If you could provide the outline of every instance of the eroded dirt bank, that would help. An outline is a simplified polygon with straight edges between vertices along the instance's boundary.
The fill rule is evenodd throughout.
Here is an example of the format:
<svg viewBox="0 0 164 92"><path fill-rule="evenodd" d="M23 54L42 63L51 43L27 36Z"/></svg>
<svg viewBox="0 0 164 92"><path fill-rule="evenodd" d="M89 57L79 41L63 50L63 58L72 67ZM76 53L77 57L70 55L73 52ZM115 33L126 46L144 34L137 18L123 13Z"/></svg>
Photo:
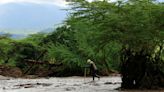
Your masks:
<svg viewBox="0 0 164 92"><path fill-rule="evenodd" d="M1 76L0 77L0 92L141 92L140 90L120 91L114 89L121 87L121 77L119 76L103 77L102 76L100 80L96 79L96 81L91 83L92 79L91 77L84 78L82 77L64 77L60 78L56 77L50 78L46 78L30 79L12 78ZM162 90L160 91L159 90L157 91L155 90L151 91L145 90L147 91L142 91L142 92L163 92Z"/></svg>

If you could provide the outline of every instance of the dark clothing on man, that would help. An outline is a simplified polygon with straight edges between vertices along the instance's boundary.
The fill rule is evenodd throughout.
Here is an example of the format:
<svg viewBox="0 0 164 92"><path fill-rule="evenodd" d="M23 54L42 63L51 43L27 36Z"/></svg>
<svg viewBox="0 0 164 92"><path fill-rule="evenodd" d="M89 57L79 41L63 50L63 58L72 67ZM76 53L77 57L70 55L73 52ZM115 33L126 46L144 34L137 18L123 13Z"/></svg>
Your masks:
<svg viewBox="0 0 164 92"><path fill-rule="evenodd" d="M97 75L98 71L96 66L94 62L90 63L90 74L92 75L93 79L94 82L94 77L97 77L98 79L101 78Z"/></svg>

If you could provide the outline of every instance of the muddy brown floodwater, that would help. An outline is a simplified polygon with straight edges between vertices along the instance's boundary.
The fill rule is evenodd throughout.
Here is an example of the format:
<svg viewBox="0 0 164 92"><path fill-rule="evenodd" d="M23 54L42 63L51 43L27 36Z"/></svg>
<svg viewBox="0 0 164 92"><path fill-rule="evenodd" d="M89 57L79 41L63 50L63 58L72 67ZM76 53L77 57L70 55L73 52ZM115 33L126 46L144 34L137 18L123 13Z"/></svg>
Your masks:
<svg viewBox="0 0 164 92"><path fill-rule="evenodd" d="M111 92L117 91L113 89L120 87L121 80L120 77L102 77L99 81L97 78L95 82L91 82L92 80L92 78L90 77L86 78L80 77L68 77L58 78L53 77L55 78L49 78L31 79L22 79L6 78L8 79L2 78L4 79L0 80L0 92Z"/></svg>
<svg viewBox="0 0 164 92"><path fill-rule="evenodd" d="M121 77L117 76L109 77L101 77L101 79L94 82L92 82L92 78L90 77L85 78L81 77L69 77L57 78L59 77L48 78L30 79L11 78L8 78L1 76L0 77L0 92L121 92L117 90L114 90L118 88L121 86ZM160 91L143 91L146 92L160 92ZM128 92L141 92L139 91L125 91ZM162 90L161 92L164 92ZM125 92L124 90L123 92Z"/></svg>

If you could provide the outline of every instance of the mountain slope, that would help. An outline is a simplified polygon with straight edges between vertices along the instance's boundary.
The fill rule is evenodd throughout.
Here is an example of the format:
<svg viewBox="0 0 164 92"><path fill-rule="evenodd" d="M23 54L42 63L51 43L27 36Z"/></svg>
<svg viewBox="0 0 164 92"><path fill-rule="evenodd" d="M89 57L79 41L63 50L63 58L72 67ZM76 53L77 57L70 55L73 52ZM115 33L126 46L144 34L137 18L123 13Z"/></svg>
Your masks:
<svg viewBox="0 0 164 92"><path fill-rule="evenodd" d="M0 5L0 29L15 29L13 30L20 29L37 29L41 30L52 27L57 24L63 23L62 22L66 17L66 11L60 9L62 9L62 8L58 6L47 4L39 5L41 4L27 3L7 3L9 4Z"/></svg>

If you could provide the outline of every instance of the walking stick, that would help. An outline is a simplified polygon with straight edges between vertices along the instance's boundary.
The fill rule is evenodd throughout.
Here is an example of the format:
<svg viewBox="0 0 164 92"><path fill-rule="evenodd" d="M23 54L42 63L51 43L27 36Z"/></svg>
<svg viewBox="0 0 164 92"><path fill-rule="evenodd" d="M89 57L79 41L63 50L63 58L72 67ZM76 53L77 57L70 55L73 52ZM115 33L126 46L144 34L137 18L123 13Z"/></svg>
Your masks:
<svg viewBox="0 0 164 92"><path fill-rule="evenodd" d="M84 82L85 84L86 72L86 67L84 67Z"/></svg>

